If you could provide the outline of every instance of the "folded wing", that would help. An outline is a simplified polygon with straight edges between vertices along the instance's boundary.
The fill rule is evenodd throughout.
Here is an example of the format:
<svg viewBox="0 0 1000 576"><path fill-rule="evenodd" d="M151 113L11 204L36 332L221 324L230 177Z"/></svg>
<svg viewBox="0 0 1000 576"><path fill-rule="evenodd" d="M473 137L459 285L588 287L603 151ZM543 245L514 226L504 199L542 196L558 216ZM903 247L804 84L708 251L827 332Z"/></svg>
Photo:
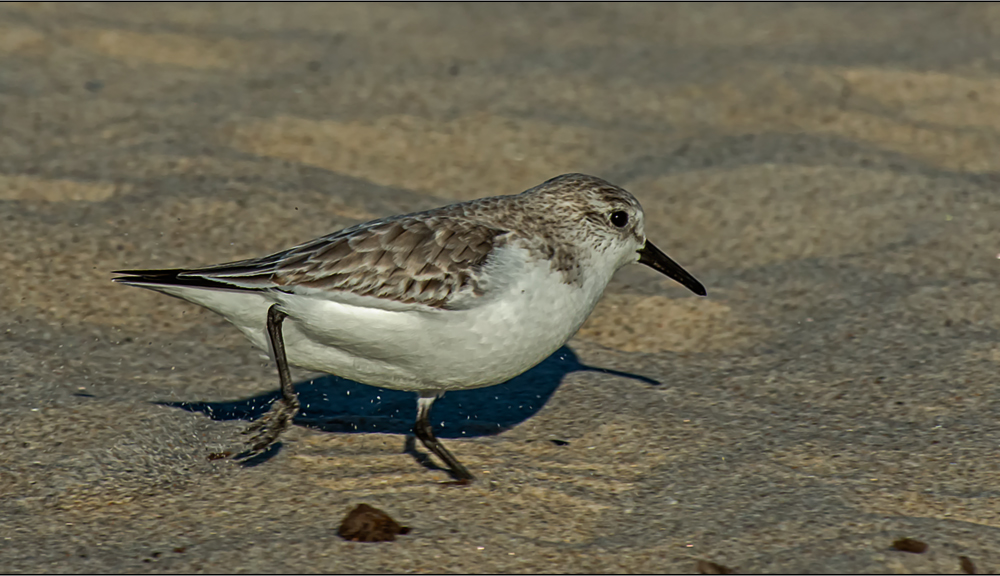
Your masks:
<svg viewBox="0 0 1000 576"><path fill-rule="evenodd" d="M279 290L333 298L346 293L397 302L447 309L460 297L482 296L481 268L489 256L506 239L506 231L468 220L417 214L355 226L269 256L196 269L117 271L125 276L113 280L134 285L176 285L233 290Z"/></svg>

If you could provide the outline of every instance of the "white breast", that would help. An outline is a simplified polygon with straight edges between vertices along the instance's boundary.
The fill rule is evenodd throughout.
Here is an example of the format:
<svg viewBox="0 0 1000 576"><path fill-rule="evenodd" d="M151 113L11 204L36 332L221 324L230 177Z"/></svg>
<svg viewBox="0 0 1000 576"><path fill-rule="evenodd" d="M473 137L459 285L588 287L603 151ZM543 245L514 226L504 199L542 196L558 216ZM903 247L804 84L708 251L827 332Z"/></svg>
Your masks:
<svg viewBox="0 0 1000 576"><path fill-rule="evenodd" d="M490 269L489 293L459 310L418 309L398 310L370 307L312 296L275 294L290 317L285 321L284 335L289 361L296 365L387 388L423 391L475 388L503 382L531 368L557 350L581 327L603 292L611 273L594 275L582 286L564 283L561 274L551 271L548 261L531 260L529 252L518 248L506 248ZM258 345L265 345L262 325Z"/></svg>
<svg viewBox="0 0 1000 576"><path fill-rule="evenodd" d="M449 310L399 305L365 297L315 291L302 293L231 291L179 286L147 286L212 309L227 318L259 348L271 352L265 329L267 310L276 301L288 315L282 326L286 352L290 364L386 388L420 391L440 391L481 387L501 383L533 367L561 347L578 330L594 308L616 267L610 263L590 263L583 285L566 283L560 273L551 271L549 261L533 259L527 250L509 246L499 249L485 271L487 295L457 303L461 309Z"/></svg>

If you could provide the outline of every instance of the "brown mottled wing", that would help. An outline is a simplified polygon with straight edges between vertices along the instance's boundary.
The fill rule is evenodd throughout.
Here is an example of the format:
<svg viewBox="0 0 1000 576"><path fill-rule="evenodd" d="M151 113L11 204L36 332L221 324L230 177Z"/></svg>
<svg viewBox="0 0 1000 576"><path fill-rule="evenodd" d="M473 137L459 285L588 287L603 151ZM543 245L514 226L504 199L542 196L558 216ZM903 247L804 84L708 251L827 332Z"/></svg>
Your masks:
<svg viewBox="0 0 1000 576"><path fill-rule="evenodd" d="M185 272L181 276L196 277L249 289L277 288L293 292L302 289L319 289L332 292L346 292L409 304L420 304L437 308L449 308L449 302L459 295L482 295L479 269L506 232L477 222L439 216L413 215L356 226L267 257Z"/></svg>

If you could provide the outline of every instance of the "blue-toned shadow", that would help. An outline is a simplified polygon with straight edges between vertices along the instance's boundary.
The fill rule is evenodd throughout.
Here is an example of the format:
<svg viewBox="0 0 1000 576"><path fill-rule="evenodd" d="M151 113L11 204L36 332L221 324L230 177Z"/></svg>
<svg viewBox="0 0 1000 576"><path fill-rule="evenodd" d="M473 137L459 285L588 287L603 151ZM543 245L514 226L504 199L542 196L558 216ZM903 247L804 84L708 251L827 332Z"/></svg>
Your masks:
<svg viewBox="0 0 1000 576"><path fill-rule="evenodd" d="M530 418L544 406L566 375L579 371L601 372L630 378L652 385L660 385L657 381L638 375L583 365L569 347L563 347L534 368L505 383L485 388L449 392L433 404L431 420L436 435L441 438L473 437L497 434ZM416 394L370 386L334 376L326 376L295 384L301 407L294 423L330 432L409 434L416 415ZM157 404L203 413L215 420L253 420L263 415L280 395L278 390L247 399L227 402L161 402Z"/></svg>

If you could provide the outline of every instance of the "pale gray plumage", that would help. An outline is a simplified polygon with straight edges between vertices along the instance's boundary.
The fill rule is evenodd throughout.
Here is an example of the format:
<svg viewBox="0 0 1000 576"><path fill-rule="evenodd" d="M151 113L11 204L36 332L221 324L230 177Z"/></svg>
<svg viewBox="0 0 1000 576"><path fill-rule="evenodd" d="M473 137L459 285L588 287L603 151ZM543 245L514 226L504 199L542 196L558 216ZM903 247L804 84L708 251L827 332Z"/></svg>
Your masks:
<svg viewBox="0 0 1000 576"><path fill-rule="evenodd" d="M493 249L497 239L504 231L479 223L452 217L449 227L441 224L447 215L414 214L350 228L265 258L187 272L184 276L196 276L246 288L270 288L292 290L300 288L350 292L357 295L444 308L452 296L463 291L480 294L476 271Z"/></svg>
<svg viewBox="0 0 1000 576"><path fill-rule="evenodd" d="M485 293L480 271L494 249L506 242L516 242L545 259L570 282L578 280L581 261L572 246L552 240L557 233L570 236L590 233L592 243L607 235L607 208L617 204L635 210L642 210L632 194L601 179L583 174L567 174L550 180L518 195L491 197L357 225L268 256L197 269L124 271L162 284L167 273L178 282L203 280L223 288L260 290L273 289L292 291L315 289L332 292L340 291L403 303L446 309ZM576 206L570 213L583 214L583 221L559 219L570 203ZM136 278L119 279L135 283Z"/></svg>

